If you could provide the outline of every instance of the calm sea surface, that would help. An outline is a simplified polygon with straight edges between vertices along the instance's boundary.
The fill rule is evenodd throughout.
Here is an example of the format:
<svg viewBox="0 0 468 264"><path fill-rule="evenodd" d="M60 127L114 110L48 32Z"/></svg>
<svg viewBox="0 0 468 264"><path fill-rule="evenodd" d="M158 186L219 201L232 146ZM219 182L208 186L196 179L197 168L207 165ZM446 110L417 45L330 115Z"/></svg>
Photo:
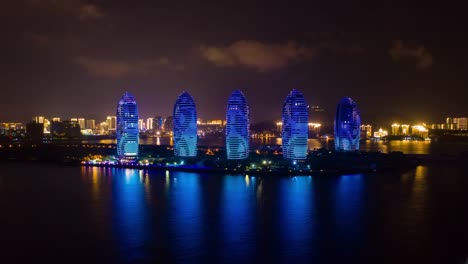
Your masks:
<svg viewBox="0 0 468 264"><path fill-rule="evenodd" d="M235 175L211 175L177 172L149 172L127 169L64 167L48 164L20 163L0 163L0 263L262 263L465 263L468 256L468 183L467 164L453 164L422 166L403 174L364 174L333 176L274 177L258 177Z"/></svg>

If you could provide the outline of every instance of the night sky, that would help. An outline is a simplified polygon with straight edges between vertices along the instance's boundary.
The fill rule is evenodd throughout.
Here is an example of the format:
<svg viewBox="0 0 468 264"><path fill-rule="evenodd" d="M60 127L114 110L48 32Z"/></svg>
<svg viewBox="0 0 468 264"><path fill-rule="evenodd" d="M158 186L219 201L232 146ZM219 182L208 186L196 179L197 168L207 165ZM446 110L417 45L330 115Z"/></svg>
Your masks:
<svg viewBox="0 0 468 264"><path fill-rule="evenodd" d="M255 3L212 3L161 1L7 0L2 2L0 10L3 37L0 46L0 84L1 90L0 121L28 121L35 115L95 118L99 120L115 113L116 103L125 91L135 94L142 118L159 115L170 115L177 95L186 90L195 98L200 118L224 118L226 102L232 89L241 89L249 101L253 122L280 118L282 103L288 92L295 87L303 92L308 104L324 107L331 119L340 97L350 96L357 102L361 110L363 123L402 121L442 122L446 116L466 116L468 92L468 46L466 12L461 6L440 2L433 6L428 2L411 5L402 1L374 1L370 4L356 1L309 1L305 4L291 1Z"/></svg>

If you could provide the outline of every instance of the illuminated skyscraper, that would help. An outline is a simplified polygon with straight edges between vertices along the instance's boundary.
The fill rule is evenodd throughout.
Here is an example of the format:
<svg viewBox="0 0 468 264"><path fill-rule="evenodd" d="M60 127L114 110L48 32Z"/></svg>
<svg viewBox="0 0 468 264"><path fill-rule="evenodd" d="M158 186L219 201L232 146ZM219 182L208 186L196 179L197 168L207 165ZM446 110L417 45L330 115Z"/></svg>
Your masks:
<svg viewBox="0 0 468 264"><path fill-rule="evenodd" d="M228 102L226 114L226 143L227 159L247 159L249 152L250 127L249 118L249 109L247 101L243 93L239 90L235 90L231 95Z"/></svg>
<svg viewBox="0 0 468 264"><path fill-rule="evenodd" d="M153 128L153 120L155 119L151 118L147 118L146 123L146 129L148 130L152 130Z"/></svg>
<svg viewBox="0 0 468 264"><path fill-rule="evenodd" d="M138 123L138 110L136 102L134 96L127 92L126 92L119 101L117 109L117 128L116 132L117 136L117 153L119 159L138 159L138 142L139 138Z"/></svg>
<svg viewBox="0 0 468 264"><path fill-rule="evenodd" d="M282 116L282 135L283 157L289 159L305 159L307 155L308 124L308 111L303 94L295 89L289 93L284 102Z"/></svg>
<svg viewBox="0 0 468 264"><path fill-rule="evenodd" d="M87 120L86 121L86 129L89 129L94 130L96 126L95 124L95 120L93 119L89 119Z"/></svg>
<svg viewBox="0 0 468 264"><path fill-rule="evenodd" d="M42 116L35 116L34 118L33 116L33 121L36 123L40 124L44 123L44 119L46 119Z"/></svg>
<svg viewBox="0 0 468 264"><path fill-rule="evenodd" d="M106 120L107 126L109 131L115 131L116 129L117 123L116 125L117 121L117 118L114 116L107 116Z"/></svg>
<svg viewBox="0 0 468 264"><path fill-rule="evenodd" d="M139 130L144 132L146 129L146 125L143 119L139 119L138 122L138 128Z"/></svg>
<svg viewBox="0 0 468 264"><path fill-rule="evenodd" d="M338 150L351 151L355 151L359 150L360 136L360 128L361 122L360 117L360 113L356 103L352 99L348 97L343 97L340 101L337 107L334 126L335 144L335 149Z"/></svg>
<svg viewBox="0 0 468 264"><path fill-rule="evenodd" d="M183 92L177 99L174 106L173 113L173 122L174 152L176 156L185 157L192 157L196 156L197 152L197 115L196 106L194 101L190 94Z"/></svg>
<svg viewBox="0 0 468 264"><path fill-rule="evenodd" d="M80 129L85 129L86 127L85 123L85 119L83 118L79 118L78 121L78 123L80 127Z"/></svg>

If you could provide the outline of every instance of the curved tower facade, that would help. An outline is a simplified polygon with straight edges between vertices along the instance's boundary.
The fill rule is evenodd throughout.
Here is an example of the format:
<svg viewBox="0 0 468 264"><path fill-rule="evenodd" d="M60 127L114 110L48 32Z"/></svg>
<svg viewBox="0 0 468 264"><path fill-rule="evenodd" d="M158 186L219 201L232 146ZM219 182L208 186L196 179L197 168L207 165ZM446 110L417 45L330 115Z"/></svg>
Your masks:
<svg viewBox="0 0 468 264"><path fill-rule="evenodd" d="M138 110L136 101L134 96L127 92L126 92L119 101L117 109L117 125L116 129L117 145L117 154L119 159L134 160L138 158L139 135L138 124Z"/></svg>
<svg viewBox="0 0 468 264"><path fill-rule="evenodd" d="M243 93L239 90L234 90L231 95L228 102L226 114L226 143L227 159L245 159L248 157L250 149L249 147L250 133L249 109L247 101Z"/></svg>
<svg viewBox="0 0 468 264"><path fill-rule="evenodd" d="M197 115L195 102L190 94L184 91L177 99L173 111L173 124L174 146L174 152L176 156L183 157L195 157L197 153Z"/></svg>
<svg viewBox="0 0 468 264"><path fill-rule="evenodd" d="M348 97L343 97L340 101L337 108L334 125L335 147L336 150L349 151L355 151L359 150L360 136L360 127L361 123L359 110L355 101Z"/></svg>
<svg viewBox="0 0 468 264"><path fill-rule="evenodd" d="M287 96L283 105L282 118L282 137L283 157L289 159L306 159L308 147L307 148L308 130L308 110L303 94L294 88Z"/></svg>

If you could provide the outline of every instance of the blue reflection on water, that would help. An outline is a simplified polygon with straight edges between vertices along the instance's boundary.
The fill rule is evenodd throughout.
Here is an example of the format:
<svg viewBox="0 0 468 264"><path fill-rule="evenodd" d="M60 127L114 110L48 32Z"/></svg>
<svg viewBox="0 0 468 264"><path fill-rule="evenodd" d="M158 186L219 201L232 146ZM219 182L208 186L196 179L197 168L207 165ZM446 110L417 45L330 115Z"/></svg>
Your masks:
<svg viewBox="0 0 468 264"><path fill-rule="evenodd" d="M145 255L144 249L145 241L147 238L146 234L149 230L147 215L147 209L145 203L145 191L141 179L142 176L138 170L126 169L115 169L114 174L113 194L114 222L118 238L120 253L129 261L144 259Z"/></svg>
<svg viewBox="0 0 468 264"><path fill-rule="evenodd" d="M203 237L202 214L200 190L199 174L195 173L181 172L169 173L169 177L167 182L170 193L170 200L171 205L169 214L170 214L171 231L174 234L172 242L174 246L175 255L185 258L180 260L182 261L193 258L198 256L202 250ZM176 253L184 252L183 256Z"/></svg>
<svg viewBox="0 0 468 264"><path fill-rule="evenodd" d="M364 175L360 174L355 174L351 175L346 175L340 176L337 180L335 192L336 194L336 211L335 220L337 224L336 228L340 239L347 240L352 240L359 239L362 235L361 209L363 208L364 200Z"/></svg>
<svg viewBox="0 0 468 264"><path fill-rule="evenodd" d="M224 244L223 248L224 250L223 255L230 257L229 261L238 262L243 262L248 256L252 256L255 251L255 231L253 225L255 222L255 179L252 177L239 175L237 176L224 176L221 204L222 224L222 236Z"/></svg>
<svg viewBox="0 0 468 264"><path fill-rule="evenodd" d="M318 254L312 251L311 244L316 237L315 224L316 211L313 190L313 181L312 177L307 177L302 176L282 179L280 185L281 190L280 211L280 225L277 227L281 230L282 237L281 241L285 242L282 246L283 257L287 257L288 261L292 261L295 257L304 258L304 256L310 256Z"/></svg>

